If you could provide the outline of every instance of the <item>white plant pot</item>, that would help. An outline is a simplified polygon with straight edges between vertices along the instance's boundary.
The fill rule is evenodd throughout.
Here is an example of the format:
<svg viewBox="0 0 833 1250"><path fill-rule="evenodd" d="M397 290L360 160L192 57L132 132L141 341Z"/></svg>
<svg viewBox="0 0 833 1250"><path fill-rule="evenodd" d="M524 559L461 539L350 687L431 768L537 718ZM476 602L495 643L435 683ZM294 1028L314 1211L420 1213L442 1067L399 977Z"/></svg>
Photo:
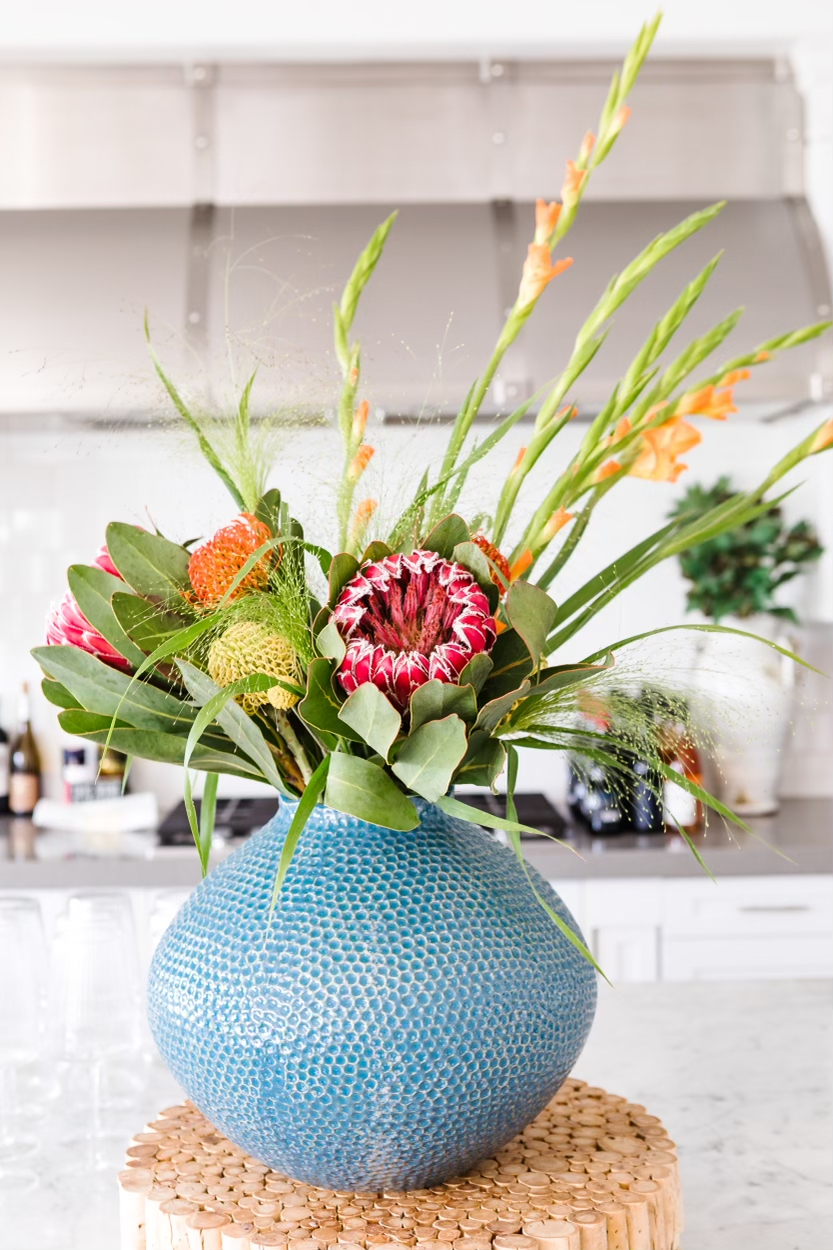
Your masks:
<svg viewBox="0 0 833 1250"><path fill-rule="evenodd" d="M718 633L702 633L694 669L694 701L697 718L710 736L710 748L718 769L716 789L723 802L739 815L763 815L777 811L784 744L792 710L795 677L794 662L765 644L750 639ZM723 618L719 624L753 633L795 651L796 642L784 621L763 613L747 619Z"/></svg>

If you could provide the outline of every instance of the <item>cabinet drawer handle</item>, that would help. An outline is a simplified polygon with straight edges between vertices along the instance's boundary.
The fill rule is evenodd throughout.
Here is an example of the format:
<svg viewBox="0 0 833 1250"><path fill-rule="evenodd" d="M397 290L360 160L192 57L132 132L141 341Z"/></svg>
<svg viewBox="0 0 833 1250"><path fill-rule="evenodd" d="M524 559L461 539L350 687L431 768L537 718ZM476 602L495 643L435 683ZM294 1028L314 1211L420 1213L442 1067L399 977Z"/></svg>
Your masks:
<svg viewBox="0 0 833 1250"><path fill-rule="evenodd" d="M792 905L748 905L739 907L739 911L746 913L793 913L806 912L811 910L810 906L806 904L796 904Z"/></svg>

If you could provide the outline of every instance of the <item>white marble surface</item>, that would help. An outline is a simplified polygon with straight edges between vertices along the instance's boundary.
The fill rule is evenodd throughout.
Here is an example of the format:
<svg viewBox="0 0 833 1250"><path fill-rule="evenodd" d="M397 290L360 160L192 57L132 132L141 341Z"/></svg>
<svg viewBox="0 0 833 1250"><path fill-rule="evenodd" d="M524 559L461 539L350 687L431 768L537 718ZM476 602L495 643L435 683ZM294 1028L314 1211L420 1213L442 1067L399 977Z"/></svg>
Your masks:
<svg viewBox="0 0 833 1250"><path fill-rule="evenodd" d="M822 1250L833 1222L830 1147L831 1105L830 982L712 983L631 985L612 990L604 986L593 1034L575 1074L642 1103L663 1120L680 1149L688 1223L681 1250ZM4 1250L118 1250L116 1182L104 1172L94 1184L69 1172L78 1151L58 1143L69 1131L66 1101L58 1100L52 1113L35 1126L52 1145L36 1163L42 1179L38 1189L16 1200L0 1200L0 1247ZM147 1063L134 1066L135 1088L109 1126L128 1133L178 1097L177 1087L158 1065Z"/></svg>

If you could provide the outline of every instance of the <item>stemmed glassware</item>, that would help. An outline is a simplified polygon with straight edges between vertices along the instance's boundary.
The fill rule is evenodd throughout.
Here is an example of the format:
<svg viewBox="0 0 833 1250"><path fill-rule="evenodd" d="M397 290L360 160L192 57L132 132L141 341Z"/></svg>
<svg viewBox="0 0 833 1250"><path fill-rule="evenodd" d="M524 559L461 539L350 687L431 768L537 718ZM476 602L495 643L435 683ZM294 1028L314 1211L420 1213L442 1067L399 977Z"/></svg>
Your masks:
<svg viewBox="0 0 833 1250"><path fill-rule="evenodd" d="M38 1175L29 1169L21 1170L16 1166L36 1154L40 1145L39 1139L28 1131L26 1108L21 1106L18 1097L18 1080L20 1068L35 1061L41 1053L45 1031L46 977L45 943L40 907L35 899L4 895L0 900L0 1192L20 1193L36 1187Z"/></svg>
<svg viewBox="0 0 833 1250"><path fill-rule="evenodd" d="M94 1171L112 1165L112 1151L102 1123L104 1064L123 1059L136 1049L140 1036L140 1021L143 998L139 984L137 941L129 895L125 893L90 892L72 895L56 934L54 970L58 1046L63 1057L83 1079L88 1131L75 1140L84 1146L78 1157L78 1168ZM113 1149L123 1145L123 1140L114 1135Z"/></svg>

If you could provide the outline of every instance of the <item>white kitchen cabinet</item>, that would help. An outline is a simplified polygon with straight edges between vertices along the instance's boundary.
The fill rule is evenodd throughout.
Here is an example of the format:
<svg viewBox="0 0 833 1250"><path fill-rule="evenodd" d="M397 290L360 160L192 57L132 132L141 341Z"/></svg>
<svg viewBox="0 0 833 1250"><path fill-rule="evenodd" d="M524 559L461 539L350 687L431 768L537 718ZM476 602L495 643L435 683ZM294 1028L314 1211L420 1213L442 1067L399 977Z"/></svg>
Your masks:
<svg viewBox="0 0 833 1250"><path fill-rule="evenodd" d="M618 878L557 881L553 883L572 911L596 959L614 983L654 981L808 979L833 975L833 877L827 874L786 874L775 876L722 877L715 883L707 878Z"/></svg>

